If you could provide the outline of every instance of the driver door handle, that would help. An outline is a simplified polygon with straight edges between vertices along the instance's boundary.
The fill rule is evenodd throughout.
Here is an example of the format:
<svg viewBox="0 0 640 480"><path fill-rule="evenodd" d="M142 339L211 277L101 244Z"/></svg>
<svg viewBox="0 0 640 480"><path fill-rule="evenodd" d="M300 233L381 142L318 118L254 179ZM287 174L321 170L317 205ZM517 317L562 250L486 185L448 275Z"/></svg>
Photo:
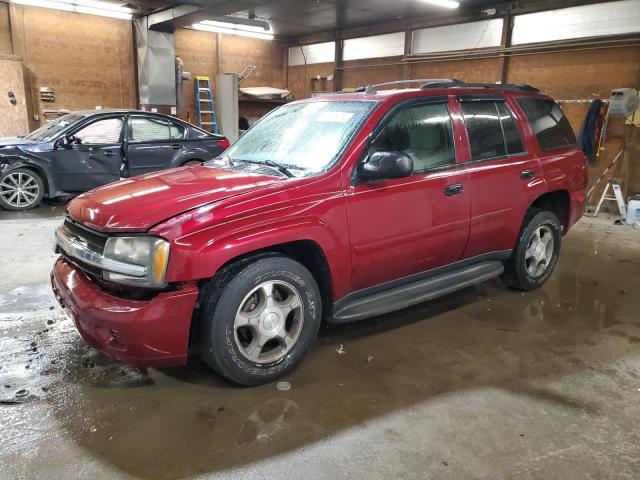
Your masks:
<svg viewBox="0 0 640 480"><path fill-rule="evenodd" d="M103 156L107 157L111 157L116 155L116 153L112 151L104 151L103 154Z"/></svg>
<svg viewBox="0 0 640 480"><path fill-rule="evenodd" d="M525 180L534 178L535 177L535 173L533 170L527 169L522 171L521 170L520 175L521 179Z"/></svg>
<svg viewBox="0 0 640 480"><path fill-rule="evenodd" d="M444 195L447 196L452 196L461 194L463 191L463 185L461 184L449 184L451 185L447 185L444 189Z"/></svg>

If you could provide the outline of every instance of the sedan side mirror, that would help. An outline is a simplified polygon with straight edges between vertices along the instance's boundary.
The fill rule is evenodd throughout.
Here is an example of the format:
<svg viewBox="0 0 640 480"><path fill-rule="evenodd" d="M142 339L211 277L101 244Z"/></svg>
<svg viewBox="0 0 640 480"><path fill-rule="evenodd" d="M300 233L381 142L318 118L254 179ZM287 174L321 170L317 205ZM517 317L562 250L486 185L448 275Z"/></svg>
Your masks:
<svg viewBox="0 0 640 480"><path fill-rule="evenodd" d="M73 142L73 136L65 135L63 136L57 140L56 144L56 148L69 148L70 146Z"/></svg>
<svg viewBox="0 0 640 480"><path fill-rule="evenodd" d="M409 156L401 152L395 151L378 151L370 155L367 161L360 164L357 173L359 178L366 181L402 178L410 176L413 172L413 161Z"/></svg>

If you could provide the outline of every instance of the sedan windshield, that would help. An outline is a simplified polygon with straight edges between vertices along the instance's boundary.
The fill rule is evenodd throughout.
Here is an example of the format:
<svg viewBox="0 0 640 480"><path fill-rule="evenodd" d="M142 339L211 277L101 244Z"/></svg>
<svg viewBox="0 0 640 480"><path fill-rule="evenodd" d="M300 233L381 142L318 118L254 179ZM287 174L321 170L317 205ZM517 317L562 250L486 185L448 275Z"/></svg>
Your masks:
<svg viewBox="0 0 640 480"><path fill-rule="evenodd" d="M44 142L52 140L63 130L68 126L85 117L75 114L68 114L64 116L47 123L29 134L24 138L36 142Z"/></svg>
<svg viewBox="0 0 640 480"><path fill-rule="evenodd" d="M374 101L311 101L283 106L272 112L244 134L223 156L233 163L244 162L264 165L295 176L308 176L322 171L330 166L375 105Z"/></svg>

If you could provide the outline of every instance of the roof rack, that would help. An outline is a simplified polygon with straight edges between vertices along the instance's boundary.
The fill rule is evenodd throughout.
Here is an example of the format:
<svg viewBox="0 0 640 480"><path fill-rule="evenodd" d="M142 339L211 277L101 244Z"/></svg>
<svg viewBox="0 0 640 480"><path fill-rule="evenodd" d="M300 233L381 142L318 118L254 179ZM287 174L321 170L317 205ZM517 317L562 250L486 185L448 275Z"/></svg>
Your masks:
<svg viewBox="0 0 640 480"><path fill-rule="evenodd" d="M366 94L373 94L377 92L376 87L398 85L410 83L421 83L421 88L431 84L447 84L462 83L456 79L412 79L410 80L400 80L369 85L363 86L356 88L356 92L362 92Z"/></svg>
<svg viewBox="0 0 640 480"><path fill-rule="evenodd" d="M540 90L530 85L518 83L519 84L501 83L469 83L458 81L454 82L436 83L427 84L422 86L421 89L434 88L449 88L454 87L477 88L483 88L512 91L518 91L539 92Z"/></svg>
<svg viewBox="0 0 640 480"><path fill-rule="evenodd" d="M366 94L373 94L377 92L376 87L387 86L410 83L417 83L421 84L419 88L423 90L426 89L463 87L470 88L483 88L512 91L518 91L539 92L539 89L527 84L493 83L468 83L455 79L416 79L414 80L401 80L358 87L355 92L362 92Z"/></svg>

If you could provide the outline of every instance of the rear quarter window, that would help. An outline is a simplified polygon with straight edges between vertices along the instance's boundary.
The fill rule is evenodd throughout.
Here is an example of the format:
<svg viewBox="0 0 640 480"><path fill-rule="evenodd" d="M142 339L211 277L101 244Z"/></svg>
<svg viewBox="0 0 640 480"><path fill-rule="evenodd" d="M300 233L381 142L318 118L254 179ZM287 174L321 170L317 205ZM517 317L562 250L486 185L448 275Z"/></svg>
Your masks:
<svg viewBox="0 0 640 480"><path fill-rule="evenodd" d="M523 110L532 129L533 133L536 137L540 146L544 150L550 150L573 145L576 143L576 137L569 123L558 104L554 101L550 99L528 98L518 98L518 103Z"/></svg>

